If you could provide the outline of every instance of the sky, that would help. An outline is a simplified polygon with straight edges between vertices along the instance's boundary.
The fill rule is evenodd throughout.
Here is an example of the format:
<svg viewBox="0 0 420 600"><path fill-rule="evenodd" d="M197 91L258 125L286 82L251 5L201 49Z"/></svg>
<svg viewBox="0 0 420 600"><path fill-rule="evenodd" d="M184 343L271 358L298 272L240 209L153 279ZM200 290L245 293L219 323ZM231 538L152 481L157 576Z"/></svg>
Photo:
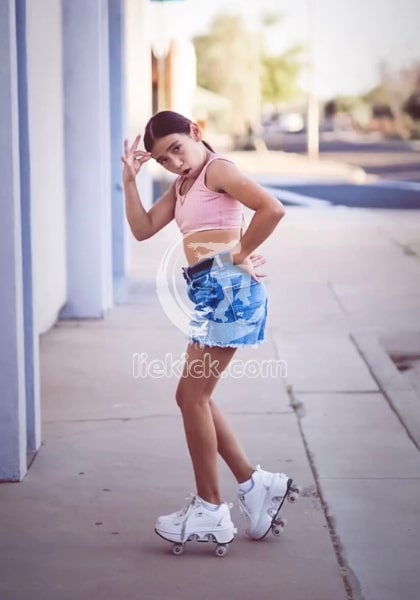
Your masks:
<svg viewBox="0 0 420 600"><path fill-rule="evenodd" d="M319 97L328 98L338 95L349 95L362 93L373 87L377 83L380 63L384 60L392 67L401 67L420 59L420 2L416 0L180 0L166 5L173 14L171 21L185 35L190 37L207 31L213 18L228 8L229 12L241 14L247 21L250 27L258 28L258 15L263 12L278 13L284 16L282 23L267 38L267 43L273 52L283 50L297 42L307 43L309 30L312 38L312 55L315 66L315 90ZM309 28L309 15L311 24Z"/></svg>

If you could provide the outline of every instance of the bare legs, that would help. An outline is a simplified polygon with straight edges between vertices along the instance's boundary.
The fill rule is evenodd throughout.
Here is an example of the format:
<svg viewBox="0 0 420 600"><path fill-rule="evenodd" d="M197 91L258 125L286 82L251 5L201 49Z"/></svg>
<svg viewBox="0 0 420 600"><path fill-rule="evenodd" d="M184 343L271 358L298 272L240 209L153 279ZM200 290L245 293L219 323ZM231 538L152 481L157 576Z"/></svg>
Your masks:
<svg viewBox="0 0 420 600"><path fill-rule="evenodd" d="M243 482L250 478L254 470L250 465L248 460L235 435L233 433L224 415L211 399L210 404L212 412L213 420L216 429L218 448L218 452L226 463L239 483Z"/></svg>
<svg viewBox="0 0 420 600"><path fill-rule="evenodd" d="M178 385L176 396L177 402L181 410L187 442L193 466L198 495L208 502L220 504L221 500L218 481L217 462L218 451L226 462L239 482L244 481L250 477L253 470L238 442L221 412L211 400L211 395L223 370L227 367L235 351L235 348L200 348L196 345L188 345L187 350L187 357L184 367L183 375ZM217 360L217 369L210 367L216 365Z"/></svg>

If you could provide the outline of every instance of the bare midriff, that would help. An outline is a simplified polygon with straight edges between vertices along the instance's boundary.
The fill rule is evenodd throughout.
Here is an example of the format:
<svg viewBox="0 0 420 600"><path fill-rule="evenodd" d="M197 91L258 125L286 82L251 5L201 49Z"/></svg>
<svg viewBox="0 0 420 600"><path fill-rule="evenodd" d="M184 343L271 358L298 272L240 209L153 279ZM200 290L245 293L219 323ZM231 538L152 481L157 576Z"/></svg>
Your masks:
<svg viewBox="0 0 420 600"><path fill-rule="evenodd" d="M222 252L232 251L240 240L241 230L239 229L219 229L200 231L184 234L183 241L184 251L188 265L190 266L200 261ZM239 246L234 250L238 251Z"/></svg>

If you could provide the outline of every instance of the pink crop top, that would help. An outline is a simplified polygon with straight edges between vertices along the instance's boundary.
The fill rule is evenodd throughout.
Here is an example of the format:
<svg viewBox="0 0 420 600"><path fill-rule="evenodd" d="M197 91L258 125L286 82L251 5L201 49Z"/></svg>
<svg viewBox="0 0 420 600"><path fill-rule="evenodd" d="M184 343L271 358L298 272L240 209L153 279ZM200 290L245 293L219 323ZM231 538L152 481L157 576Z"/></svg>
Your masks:
<svg viewBox="0 0 420 600"><path fill-rule="evenodd" d="M242 204L236 199L232 197L227 193L215 192L211 190L206 186L205 181L206 171L209 164L215 160L226 160L216 156L212 156L206 164L188 191L184 196L180 195L180 189L184 177L178 177L175 183L176 202L175 207L175 220L180 230L183 234L195 231L215 229L236 229L241 227L242 217Z"/></svg>

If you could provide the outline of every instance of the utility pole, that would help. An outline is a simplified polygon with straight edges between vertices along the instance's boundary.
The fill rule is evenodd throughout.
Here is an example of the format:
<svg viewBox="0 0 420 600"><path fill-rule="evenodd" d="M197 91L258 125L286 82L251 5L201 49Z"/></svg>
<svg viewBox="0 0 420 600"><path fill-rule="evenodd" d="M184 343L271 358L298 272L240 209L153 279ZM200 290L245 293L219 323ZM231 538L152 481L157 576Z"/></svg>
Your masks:
<svg viewBox="0 0 420 600"><path fill-rule="evenodd" d="M315 56L316 52L315 43L315 0L307 0L308 50L307 66L308 74L307 116L307 155L312 158L319 158L319 104L316 89L316 60Z"/></svg>

